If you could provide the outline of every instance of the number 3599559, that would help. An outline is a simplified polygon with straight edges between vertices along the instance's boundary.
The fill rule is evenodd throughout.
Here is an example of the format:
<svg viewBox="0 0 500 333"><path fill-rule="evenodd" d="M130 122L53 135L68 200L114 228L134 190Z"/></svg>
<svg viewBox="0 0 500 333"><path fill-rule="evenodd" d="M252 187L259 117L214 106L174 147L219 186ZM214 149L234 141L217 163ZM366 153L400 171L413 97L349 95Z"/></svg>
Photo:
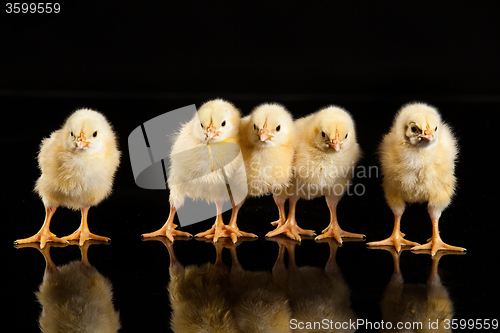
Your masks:
<svg viewBox="0 0 500 333"><path fill-rule="evenodd" d="M484 329L486 330L491 329L495 330L499 328L499 323L498 319L458 319L444 319L444 329L450 329L450 328L454 330L459 329Z"/></svg>
<svg viewBox="0 0 500 333"><path fill-rule="evenodd" d="M6 13L10 14L12 13L16 14L21 13L48 13L46 14L55 13L59 13L61 9L60 3L6 3Z"/></svg>

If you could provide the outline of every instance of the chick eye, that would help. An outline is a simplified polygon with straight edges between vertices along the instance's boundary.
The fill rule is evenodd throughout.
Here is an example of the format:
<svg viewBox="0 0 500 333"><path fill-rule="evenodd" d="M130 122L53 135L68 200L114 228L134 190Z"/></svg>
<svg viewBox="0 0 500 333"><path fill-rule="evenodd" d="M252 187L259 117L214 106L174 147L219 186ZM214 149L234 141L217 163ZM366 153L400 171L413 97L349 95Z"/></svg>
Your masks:
<svg viewBox="0 0 500 333"><path fill-rule="evenodd" d="M70 134L73 138L74 135L73 132L71 130Z"/></svg>
<svg viewBox="0 0 500 333"><path fill-rule="evenodd" d="M436 132L438 128L436 125L434 132L435 131Z"/></svg>
<svg viewBox="0 0 500 333"><path fill-rule="evenodd" d="M410 130L414 133L418 132L417 131L417 127L415 126L411 126Z"/></svg>
<svg viewBox="0 0 500 333"><path fill-rule="evenodd" d="M94 139L96 136L97 138L97 132L96 130L93 134Z"/></svg>
<svg viewBox="0 0 500 333"><path fill-rule="evenodd" d="M279 132L281 128L281 127L279 124L276 128L276 131Z"/></svg>
<svg viewBox="0 0 500 333"><path fill-rule="evenodd" d="M201 124L201 128L204 128L203 124Z"/></svg>
<svg viewBox="0 0 500 333"><path fill-rule="evenodd" d="M255 123L253 126L256 131L257 127Z"/></svg>
<svg viewBox="0 0 500 333"><path fill-rule="evenodd" d="M222 128L223 127L226 125L226 121L223 121L221 124Z"/></svg>
<svg viewBox="0 0 500 333"><path fill-rule="evenodd" d="M325 132L323 130L322 132L322 137L325 138L326 136Z"/></svg>
<svg viewBox="0 0 500 333"><path fill-rule="evenodd" d="M348 136L348 132L345 136L345 140Z"/></svg>

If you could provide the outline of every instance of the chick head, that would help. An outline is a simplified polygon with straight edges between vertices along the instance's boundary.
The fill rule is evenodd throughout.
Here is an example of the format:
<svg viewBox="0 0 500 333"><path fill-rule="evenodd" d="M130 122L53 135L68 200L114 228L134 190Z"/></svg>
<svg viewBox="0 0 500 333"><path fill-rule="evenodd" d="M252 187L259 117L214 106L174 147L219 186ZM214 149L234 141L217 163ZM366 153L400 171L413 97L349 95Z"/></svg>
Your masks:
<svg viewBox="0 0 500 333"><path fill-rule="evenodd" d="M105 148L105 137L113 135L112 129L104 116L99 112L88 109L80 109L71 114L64 124L62 131L66 149L78 154L92 154L100 152Z"/></svg>
<svg viewBox="0 0 500 333"><path fill-rule="evenodd" d="M327 151L337 152L348 149L353 143L356 143L356 135L353 120L348 112L338 107L330 106L318 112L315 117L315 126L313 134L314 142L318 148Z"/></svg>
<svg viewBox="0 0 500 333"><path fill-rule="evenodd" d="M251 127L249 135L250 137L250 141L256 145L269 145L273 146L286 144L294 133L294 126L293 119L289 112L281 105L273 103L274 104L263 104L254 109L251 115L250 120Z"/></svg>
<svg viewBox="0 0 500 333"><path fill-rule="evenodd" d="M215 99L205 103L198 109L198 118L201 123L195 124L195 134L200 141L204 143L214 143L224 141L238 134L240 122L240 114L233 104L221 99Z"/></svg>
<svg viewBox="0 0 500 333"><path fill-rule="evenodd" d="M441 124L441 118L437 110L430 106L423 103L413 103L405 106L400 110L396 116L394 126L400 137L404 138L406 140L413 146L420 148L427 148L431 147L437 143L438 138L436 134Z"/></svg>

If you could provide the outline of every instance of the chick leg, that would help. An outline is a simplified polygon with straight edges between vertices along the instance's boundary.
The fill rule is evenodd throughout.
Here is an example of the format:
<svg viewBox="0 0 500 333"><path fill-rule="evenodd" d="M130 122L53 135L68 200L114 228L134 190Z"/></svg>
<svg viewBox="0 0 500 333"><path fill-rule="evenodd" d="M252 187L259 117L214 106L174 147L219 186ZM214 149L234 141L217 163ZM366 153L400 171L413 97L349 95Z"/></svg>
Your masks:
<svg viewBox="0 0 500 333"><path fill-rule="evenodd" d="M192 235L186 232L181 231L174 229L178 226L173 223L176 212L176 207L172 203L170 206L170 213L168 218L163 227L154 232L148 233L143 234L142 237L146 238L150 237L163 236L167 237L171 242L174 242L174 236L192 237Z"/></svg>
<svg viewBox="0 0 500 333"><path fill-rule="evenodd" d="M394 246L397 252L401 252L402 245L416 246L421 245L415 242L409 241L403 238L405 234L400 231L400 224L402 213L394 213L395 218L394 227L393 231L390 237L384 240L375 242L371 242L367 243L367 246Z"/></svg>
<svg viewBox="0 0 500 333"><path fill-rule="evenodd" d="M279 218L277 221L271 222L272 225L276 225L278 227L282 226L285 222L286 220L285 207L285 203L287 199L287 197L278 196L274 195L274 200L278 208L279 214Z"/></svg>
<svg viewBox="0 0 500 333"><path fill-rule="evenodd" d="M430 206L428 209L431 219L433 227L433 231L432 236L429 242L423 245L415 246L411 249L412 251L421 250L431 250L431 256L435 257L437 251L441 250L456 251L465 252L466 250L465 248L453 246L447 244L443 242L440 236L439 229L439 219L442 211L438 211Z"/></svg>
<svg viewBox="0 0 500 333"><path fill-rule="evenodd" d="M237 218L239 210L243 204L245 202L243 201L235 206L233 203L232 214L229 224L225 226L228 230L232 231L230 236L234 244L235 243L237 242L237 233L239 233L242 235L239 237L250 237L257 238L258 236L252 233L242 232L244 231L239 230L239 229L237 225Z"/></svg>
<svg viewBox="0 0 500 333"><path fill-rule="evenodd" d="M213 243L217 242L218 238L223 237L230 237L234 240L234 235L232 238L231 233L235 233L237 237L242 237L241 232L235 230L225 225L224 225L222 217L222 211L223 201L216 201L217 215L216 220L213 226L207 231L196 234L195 237L200 237L213 238Z"/></svg>
<svg viewBox="0 0 500 333"><path fill-rule="evenodd" d="M273 237L279 234L284 233L288 237L297 241L301 241L300 233L301 234L312 236L316 235L313 230L307 230L300 228L297 224L295 217L295 210L297 202L300 198L297 196L293 196L289 198L289 212L288 217L284 225L278 227L274 230L267 233L265 237Z"/></svg>
<svg viewBox="0 0 500 333"><path fill-rule="evenodd" d="M224 225L222 217L222 210L223 202L218 202L217 200L216 205L217 211L217 215L215 223L215 229L213 238L213 242L216 243L219 237L221 237L228 236L223 234L224 229Z"/></svg>
<svg viewBox="0 0 500 333"><path fill-rule="evenodd" d="M326 200L328 207L330 211L330 215L331 217L329 226L325 229L324 229L322 234L316 237L316 240L320 240L320 239L332 237L340 244L342 244L342 237L355 238L365 238L365 235L361 234L347 232L341 229L338 223L336 211L336 208L340 199L339 197L335 196L326 196Z"/></svg>
<svg viewBox="0 0 500 333"><path fill-rule="evenodd" d="M79 245L82 246L86 240L94 239L94 240L110 242L110 238L102 236L96 235L90 232L88 225L87 219L89 207L84 207L80 210L82 214L80 227L72 234L67 236L63 237L64 240L79 240Z"/></svg>
<svg viewBox="0 0 500 333"><path fill-rule="evenodd" d="M57 208L57 206L53 207L46 207L46 216L43 224L40 230L34 235L28 238L23 239L19 239L14 242L14 244L22 244L36 242L40 242L40 247L42 250L47 242L55 242L68 244L68 242L62 238L58 237L49 230L50 226L51 219Z"/></svg>

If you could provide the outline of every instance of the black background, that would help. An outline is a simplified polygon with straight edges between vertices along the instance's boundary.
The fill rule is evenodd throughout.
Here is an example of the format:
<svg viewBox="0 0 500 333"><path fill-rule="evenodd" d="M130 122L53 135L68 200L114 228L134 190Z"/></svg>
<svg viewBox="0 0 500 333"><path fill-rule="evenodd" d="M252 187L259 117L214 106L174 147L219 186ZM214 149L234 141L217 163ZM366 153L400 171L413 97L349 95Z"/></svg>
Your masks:
<svg viewBox="0 0 500 333"><path fill-rule="evenodd" d="M14 249L12 241L33 235L43 223L44 207L32 189L38 174L36 155L41 139L60 127L69 113L80 107L89 107L105 113L118 134L123 156L112 196L88 214L91 231L113 238L111 245L93 245L89 251L90 262L113 283L115 308L120 311L123 331L169 331L170 310L167 290L169 257L161 242L143 242L139 234L159 229L168 214L168 192L140 189L135 185L128 157L127 136L138 125L160 114L194 103L198 106L215 97L227 98L245 114L264 101L282 102L297 118L330 104L342 106L353 114L364 155L361 166L377 165L376 149L382 135L389 129L394 113L407 102L423 101L436 106L459 138L460 154L457 169L459 184L456 198L442 216L441 234L445 242L469 249L465 256L446 256L440 263L440 276L455 306L456 319L498 318L498 286L495 276L497 218L495 213L497 177L495 112L500 105L500 75L499 3L454 1L406 3L354 2L295 3L254 1L244 4L204 2L154 3L120 1L77 1L62 4L61 14L2 14L0 92L2 116L1 142L3 155L1 257L3 277L2 299L9 303L3 318L23 332L36 332L40 308L34 294L42 280L45 264L42 255L32 249ZM386 252L367 249L364 242L347 242L338 250L337 261L351 290L352 307L359 317L380 321L380 299L392 273L392 259ZM379 177L355 180L367 189L363 196L344 197L338 208L340 225L349 231L365 233L369 242L387 237L392 229L393 216L384 200ZM239 260L245 270L272 270L279 246L263 237L278 214L271 197L249 200L240 212L240 229L258 234L260 239L238 245ZM215 261L214 245L196 240L174 242L175 253L184 266ZM423 242L431 235L431 225L424 206L414 205L406 210L401 227L411 240ZM297 219L304 228L320 231L328 224L328 210L323 200L299 201ZM407 283L425 283L429 273L431 257L404 251L401 256L402 273ZM324 266L329 255L328 246L306 238L297 249L297 265ZM60 236L71 233L79 225L79 213L60 208L56 213L50 230ZM50 251L57 266L80 258L76 245ZM194 234L210 227L212 220L181 229ZM230 265L228 252L223 259Z"/></svg>

